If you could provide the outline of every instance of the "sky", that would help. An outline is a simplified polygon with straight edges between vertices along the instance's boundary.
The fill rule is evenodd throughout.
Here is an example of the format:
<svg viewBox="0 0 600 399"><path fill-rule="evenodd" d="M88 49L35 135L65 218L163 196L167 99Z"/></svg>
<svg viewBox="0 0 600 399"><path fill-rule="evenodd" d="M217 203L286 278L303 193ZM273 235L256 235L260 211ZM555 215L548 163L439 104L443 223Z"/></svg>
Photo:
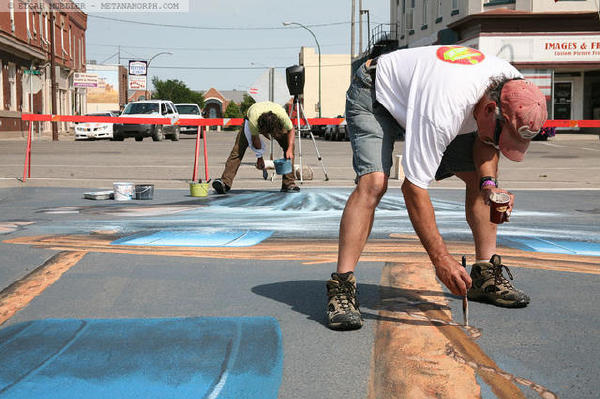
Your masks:
<svg viewBox="0 0 600 399"><path fill-rule="evenodd" d="M351 46L351 0L300 0L292 1L270 0L151 0L159 3L182 2L183 7L189 1L189 12L88 12L87 40L87 59L106 64L118 64L117 47L121 45L121 63L126 66L129 59L147 59L160 52L169 51L174 55L160 55L152 60L149 70L149 76L157 76L161 79L179 79L193 90L206 90L212 86L220 90L247 90L269 66L275 67L279 73L285 74L285 67L298 64L298 56L301 46L316 47L315 40L307 30L296 27L284 27L281 22L292 21L307 25L314 33L321 47L321 54L349 54ZM369 10L371 29L380 24L389 24L389 0L362 0L363 9ZM367 21L363 15L364 47L367 41ZM356 45L358 49L358 16L357 12ZM112 19L141 22L142 24L116 21ZM359 0L355 0L358 11ZM144 24L171 25L162 26Z"/></svg>

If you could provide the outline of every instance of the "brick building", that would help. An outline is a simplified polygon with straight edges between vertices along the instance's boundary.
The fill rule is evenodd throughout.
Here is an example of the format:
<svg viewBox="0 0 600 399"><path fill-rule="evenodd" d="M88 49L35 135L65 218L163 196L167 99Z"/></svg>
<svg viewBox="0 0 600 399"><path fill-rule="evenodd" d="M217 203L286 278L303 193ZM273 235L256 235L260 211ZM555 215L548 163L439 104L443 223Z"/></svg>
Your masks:
<svg viewBox="0 0 600 399"><path fill-rule="evenodd" d="M0 138L13 137L22 137L27 126L20 121L21 113L34 113L77 114L85 112L85 89L73 89L73 73L85 71L85 33L87 25L87 15L77 8L71 0L63 0L59 3L64 6L61 10L51 7L51 0L0 0ZM55 56L55 83L56 109L52 111L51 56L53 47ZM33 75L33 80L25 71L31 69L39 70L39 75ZM50 124L47 123L43 130L50 132ZM68 127L61 123L59 129L64 130ZM30 91L33 92L31 105Z"/></svg>

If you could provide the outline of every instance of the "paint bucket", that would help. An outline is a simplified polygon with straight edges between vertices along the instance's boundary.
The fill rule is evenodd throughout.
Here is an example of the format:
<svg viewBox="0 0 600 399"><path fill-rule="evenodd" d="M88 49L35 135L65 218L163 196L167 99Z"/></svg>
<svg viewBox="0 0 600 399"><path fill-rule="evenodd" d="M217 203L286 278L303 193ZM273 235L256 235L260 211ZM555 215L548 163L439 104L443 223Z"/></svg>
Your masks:
<svg viewBox="0 0 600 399"><path fill-rule="evenodd" d="M190 195L193 197L204 197L208 195L209 187L210 187L209 183L203 183L191 182L189 183L190 191Z"/></svg>
<svg viewBox="0 0 600 399"><path fill-rule="evenodd" d="M113 182L114 195L114 199L118 201L123 201L132 200L135 195L135 184L128 182Z"/></svg>
<svg viewBox="0 0 600 399"><path fill-rule="evenodd" d="M273 160L276 172L279 175L283 175L288 174L292 172L292 167L291 160L289 159L281 158L283 159Z"/></svg>
<svg viewBox="0 0 600 399"><path fill-rule="evenodd" d="M152 200L153 198L154 186L153 184L138 184L140 185L135 185L135 199L138 200Z"/></svg>

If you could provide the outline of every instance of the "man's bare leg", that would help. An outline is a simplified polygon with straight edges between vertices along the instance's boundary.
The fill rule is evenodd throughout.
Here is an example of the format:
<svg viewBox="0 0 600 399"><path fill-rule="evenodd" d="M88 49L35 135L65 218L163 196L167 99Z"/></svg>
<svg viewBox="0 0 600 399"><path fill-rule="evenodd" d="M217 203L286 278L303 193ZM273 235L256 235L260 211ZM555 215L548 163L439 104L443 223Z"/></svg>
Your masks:
<svg viewBox="0 0 600 399"><path fill-rule="evenodd" d="M497 306L516 308L527 306L531 299L525 293L515 288L502 274L503 267L500 256L496 255L497 225L490 221L489 206L485 204L484 199L480 192L478 177L475 172L455 173L466 185L465 211L467 221L472 231L476 253L476 262L473 266L470 274L473 282L472 288L468 292L469 300L491 303ZM497 277L498 272L501 278Z"/></svg>
<svg viewBox="0 0 600 399"><path fill-rule="evenodd" d="M353 273L372 228L375 210L387 187L387 176L381 172L375 172L362 176L359 180L358 185L349 198L344 209L340 226L337 272L332 274L331 278L327 283L328 303L327 307L328 327L337 330L349 330L361 328L363 320L358 306L356 280Z"/></svg>
<svg viewBox="0 0 600 399"><path fill-rule="evenodd" d="M357 186L347 201L342 217L340 225L337 272L344 273L354 270L362 252L372 228L375 210L379 202L387 189L388 177L382 172L373 172L360 178Z"/></svg>

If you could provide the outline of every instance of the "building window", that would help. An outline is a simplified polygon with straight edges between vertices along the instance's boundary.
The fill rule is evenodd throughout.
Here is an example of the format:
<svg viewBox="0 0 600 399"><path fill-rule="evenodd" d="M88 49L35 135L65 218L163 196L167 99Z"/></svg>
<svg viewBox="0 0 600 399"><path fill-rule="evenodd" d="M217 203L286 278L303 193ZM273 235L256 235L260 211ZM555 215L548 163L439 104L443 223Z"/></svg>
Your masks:
<svg viewBox="0 0 600 399"><path fill-rule="evenodd" d="M459 0L452 0L451 5L451 16L453 16L459 14Z"/></svg>
<svg viewBox="0 0 600 399"><path fill-rule="evenodd" d="M489 0L484 3L484 7L487 6L503 5L510 4L514 4L515 2L515 0ZM555 1L560 1L558 0L557 0Z"/></svg>
<svg viewBox="0 0 600 399"><path fill-rule="evenodd" d="M409 34L414 34L414 16L415 0L408 0L408 6L406 10L406 30L407 30Z"/></svg>
<svg viewBox="0 0 600 399"><path fill-rule="evenodd" d="M9 0L9 5L10 19L11 31L14 32L15 32L15 9L14 11L15 4L14 0Z"/></svg>
<svg viewBox="0 0 600 399"><path fill-rule="evenodd" d="M60 30L61 34L61 52L62 54L66 54L67 52L65 48L65 42L64 38L65 26L64 21L65 20L61 21L61 26Z"/></svg>
<svg viewBox="0 0 600 399"><path fill-rule="evenodd" d="M441 22L443 18L442 17L443 8L442 7L442 0L434 0L434 14L436 18L435 21L435 23L437 23Z"/></svg>
<svg viewBox="0 0 600 399"><path fill-rule="evenodd" d="M30 20L30 16L29 5L28 2L25 6L26 25L26 29L27 33L28 41L31 41L33 38L32 33L31 35Z"/></svg>
<svg viewBox="0 0 600 399"><path fill-rule="evenodd" d="M70 25L69 27L68 35L69 43L69 52L70 58L73 58L73 54L72 39L72 29Z"/></svg>
<svg viewBox="0 0 600 399"><path fill-rule="evenodd" d="M2 60L0 60L0 110L4 110L5 109L4 100L4 78L3 80L4 66Z"/></svg>
<svg viewBox="0 0 600 399"><path fill-rule="evenodd" d="M423 28L423 27L427 28L428 18L428 0L423 0L422 7L422 30Z"/></svg>
<svg viewBox="0 0 600 399"><path fill-rule="evenodd" d="M8 63L8 78L10 90L9 106L9 110L13 111L17 111L17 98L16 75L16 65L13 63Z"/></svg>

